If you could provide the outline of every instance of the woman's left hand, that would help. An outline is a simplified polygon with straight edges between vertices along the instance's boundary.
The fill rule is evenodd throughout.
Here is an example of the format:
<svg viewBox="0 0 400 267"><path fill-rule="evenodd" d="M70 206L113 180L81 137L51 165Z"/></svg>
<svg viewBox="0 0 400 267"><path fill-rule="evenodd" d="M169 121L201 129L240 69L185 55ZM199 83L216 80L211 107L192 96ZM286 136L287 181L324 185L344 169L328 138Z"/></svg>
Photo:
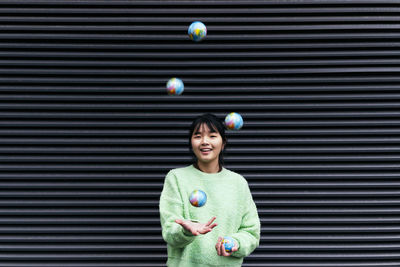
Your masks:
<svg viewBox="0 0 400 267"><path fill-rule="evenodd" d="M216 249L219 256L231 256L232 253L238 250L238 245L235 240L235 245L232 249L232 252L226 252L225 249L224 244L222 242L223 237L218 237L218 240L216 245Z"/></svg>

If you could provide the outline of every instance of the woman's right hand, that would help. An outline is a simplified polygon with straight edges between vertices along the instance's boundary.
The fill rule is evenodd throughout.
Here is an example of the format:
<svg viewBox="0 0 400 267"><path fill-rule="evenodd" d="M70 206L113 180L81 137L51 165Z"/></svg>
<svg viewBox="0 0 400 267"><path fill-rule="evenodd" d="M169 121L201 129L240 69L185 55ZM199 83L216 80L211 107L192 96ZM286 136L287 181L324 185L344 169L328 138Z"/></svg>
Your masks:
<svg viewBox="0 0 400 267"><path fill-rule="evenodd" d="M205 234L209 232L216 226L217 226L217 223L211 224L216 218L217 217L213 217L211 220L206 223L193 222L189 220L185 220L177 219L174 221L179 224L187 230L191 232L192 234L196 236L200 234Z"/></svg>

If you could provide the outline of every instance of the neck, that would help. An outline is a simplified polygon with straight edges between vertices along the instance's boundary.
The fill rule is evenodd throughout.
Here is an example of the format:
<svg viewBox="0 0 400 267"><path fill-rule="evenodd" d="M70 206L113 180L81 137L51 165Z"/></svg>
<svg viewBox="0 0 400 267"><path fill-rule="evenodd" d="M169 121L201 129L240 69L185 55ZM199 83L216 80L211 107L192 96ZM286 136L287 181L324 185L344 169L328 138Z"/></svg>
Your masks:
<svg viewBox="0 0 400 267"><path fill-rule="evenodd" d="M218 162L215 162L205 163L197 161L194 165L196 168L203 172L208 173L217 173L221 171L222 169Z"/></svg>

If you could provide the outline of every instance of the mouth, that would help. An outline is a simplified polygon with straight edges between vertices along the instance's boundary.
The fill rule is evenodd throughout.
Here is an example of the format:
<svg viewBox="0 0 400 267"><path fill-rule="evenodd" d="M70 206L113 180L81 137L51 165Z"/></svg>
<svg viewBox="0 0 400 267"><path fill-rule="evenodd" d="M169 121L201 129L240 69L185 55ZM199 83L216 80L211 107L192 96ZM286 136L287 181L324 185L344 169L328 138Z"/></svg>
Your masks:
<svg viewBox="0 0 400 267"><path fill-rule="evenodd" d="M212 149L208 148L202 148L204 149L200 149L201 153L201 154L205 155L209 155L207 154L211 153Z"/></svg>

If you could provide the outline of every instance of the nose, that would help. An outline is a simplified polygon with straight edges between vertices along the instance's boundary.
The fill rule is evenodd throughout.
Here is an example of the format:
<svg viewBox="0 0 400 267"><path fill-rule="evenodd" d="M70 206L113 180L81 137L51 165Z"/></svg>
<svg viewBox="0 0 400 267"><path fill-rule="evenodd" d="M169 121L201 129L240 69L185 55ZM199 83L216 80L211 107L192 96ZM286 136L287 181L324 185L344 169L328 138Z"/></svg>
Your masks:
<svg viewBox="0 0 400 267"><path fill-rule="evenodd" d="M208 137L204 136L202 139L202 145L208 144Z"/></svg>

